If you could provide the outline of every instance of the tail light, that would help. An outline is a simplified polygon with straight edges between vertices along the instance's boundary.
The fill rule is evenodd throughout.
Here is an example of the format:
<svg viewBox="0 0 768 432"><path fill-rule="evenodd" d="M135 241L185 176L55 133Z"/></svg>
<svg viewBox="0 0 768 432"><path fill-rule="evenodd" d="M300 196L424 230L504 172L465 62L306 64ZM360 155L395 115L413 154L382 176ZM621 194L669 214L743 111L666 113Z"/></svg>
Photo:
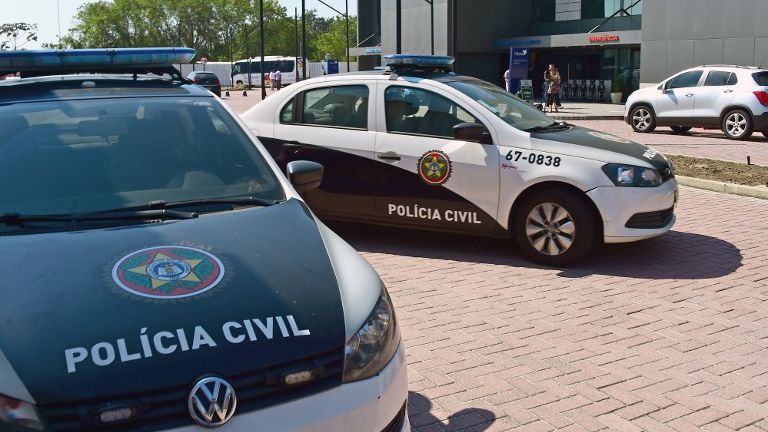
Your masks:
<svg viewBox="0 0 768 432"><path fill-rule="evenodd" d="M218 86L219 84L220 86L220 80L218 79L217 78L214 82L214 84Z"/></svg>
<svg viewBox="0 0 768 432"><path fill-rule="evenodd" d="M767 106L768 106L768 93L764 91L753 91L754 94L762 105Z"/></svg>
<svg viewBox="0 0 768 432"><path fill-rule="evenodd" d="M194 78L193 83L198 84L200 83L200 80L199 79L195 79Z"/></svg>

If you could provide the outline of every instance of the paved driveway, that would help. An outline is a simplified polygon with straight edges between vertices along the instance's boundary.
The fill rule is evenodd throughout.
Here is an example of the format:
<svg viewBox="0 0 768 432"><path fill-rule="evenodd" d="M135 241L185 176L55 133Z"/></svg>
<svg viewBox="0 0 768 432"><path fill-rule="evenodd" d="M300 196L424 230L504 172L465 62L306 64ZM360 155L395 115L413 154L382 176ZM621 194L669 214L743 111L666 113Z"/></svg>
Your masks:
<svg viewBox="0 0 768 432"><path fill-rule="evenodd" d="M746 163L749 155L753 164L768 166L768 139L759 132L755 132L749 141L735 141L726 139L720 131L714 130L693 129L689 134L675 134L667 127L660 127L652 133L648 134L635 133L629 125L619 120L571 120L567 122L609 133L643 144L651 146L666 154L681 155Z"/></svg>
<svg viewBox="0 0 768 432"><path fill-rule="evenodd" d="M683 188L676 229L663 237L636 244L610 246L577 267L562 271L529 264L508 242L350 225L331 225L374 265L388 286L395 302L407 347L410 384L409 414L416 431L587 430L768 430L768 310L768 202Z"/></svg>

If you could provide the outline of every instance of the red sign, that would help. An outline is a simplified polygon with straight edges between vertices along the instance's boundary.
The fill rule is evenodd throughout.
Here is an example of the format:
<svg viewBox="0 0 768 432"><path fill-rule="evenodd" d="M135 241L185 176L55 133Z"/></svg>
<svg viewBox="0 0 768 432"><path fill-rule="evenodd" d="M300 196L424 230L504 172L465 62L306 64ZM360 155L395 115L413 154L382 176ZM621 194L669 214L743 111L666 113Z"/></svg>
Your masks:
<svg viewBox="0 0 768 432"><path fill-rule="evenodd" d="M592 35L588 38L590 43L602 43L619 42L620 40L619 36L617 35Z"/></svg>

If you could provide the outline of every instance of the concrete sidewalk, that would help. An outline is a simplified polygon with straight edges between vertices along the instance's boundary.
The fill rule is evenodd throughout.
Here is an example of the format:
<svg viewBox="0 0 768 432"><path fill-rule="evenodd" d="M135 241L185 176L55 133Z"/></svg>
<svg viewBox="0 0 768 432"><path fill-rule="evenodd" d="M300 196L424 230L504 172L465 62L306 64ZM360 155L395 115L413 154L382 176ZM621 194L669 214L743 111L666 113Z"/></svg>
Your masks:
<svg viewBox="0 0 768 432"><path fill-rule="evenodd" d="M557 113L547 113L548 116L558 120L623 120L624 110L624 105L618 105L603 103L584 103L563 101L563 108L560 108Z"/></svg>

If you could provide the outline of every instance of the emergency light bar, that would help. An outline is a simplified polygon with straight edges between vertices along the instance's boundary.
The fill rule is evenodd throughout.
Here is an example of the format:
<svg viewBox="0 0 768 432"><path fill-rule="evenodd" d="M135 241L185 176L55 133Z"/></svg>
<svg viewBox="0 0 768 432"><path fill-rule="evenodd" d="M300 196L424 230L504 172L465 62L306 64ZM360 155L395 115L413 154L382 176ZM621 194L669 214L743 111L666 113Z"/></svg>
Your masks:
<svg viewBox="0 0 768 432"><path fill-rule="evenodd" d="M394 55L388 55L384 56L386 66L395 72L404 70L413 71L437 72L442 71L447 72L451 70L455 58L448 56L415 55L405 54L396 54Z"/></svg>
<svg viewBox="0 0 768 432"><path fill-rule="evenodd" d="M0 52L0 74L10 74L19 72L24 76L54 75L64 73L91 72L110 73L117 73L159 70L166 69L174 64L188 63L194 58L196 50L190 48L180 47L178 48L117 48L46 50L41 50Z"/></svg>

